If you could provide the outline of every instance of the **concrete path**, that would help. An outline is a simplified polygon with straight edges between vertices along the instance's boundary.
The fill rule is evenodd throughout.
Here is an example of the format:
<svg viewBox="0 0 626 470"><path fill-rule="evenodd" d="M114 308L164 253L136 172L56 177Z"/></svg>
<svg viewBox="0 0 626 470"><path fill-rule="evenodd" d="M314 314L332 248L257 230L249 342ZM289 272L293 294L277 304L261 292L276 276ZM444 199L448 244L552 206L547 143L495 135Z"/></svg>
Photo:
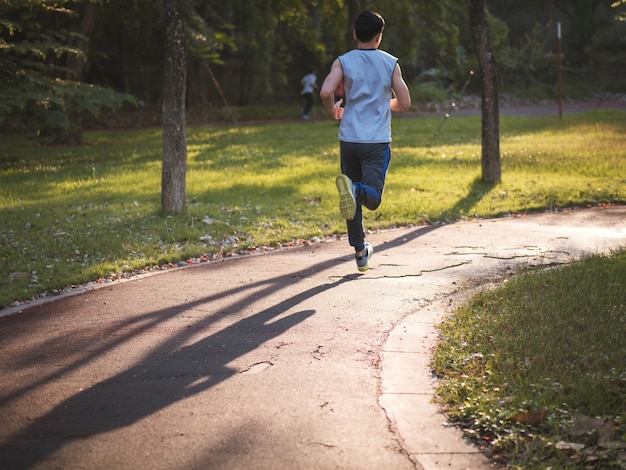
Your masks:
<svg viewBox="0 0 626 470"><path fill-rule="evenodd" d="M521 265L567 263L587 253L605 252L626 245L626 207L610 207L444 225L408 227L369 235L376 251L369 272L358 274L345 239L184 268L108 285L21 309L4 309L0 323L0 468L81 469L438 469L488 468L488 461L452 427L445 427L446 419L431 401L436 383L427 365L437 337L434 326L448 313L467 289L497 281L514 272Z"/></svg>

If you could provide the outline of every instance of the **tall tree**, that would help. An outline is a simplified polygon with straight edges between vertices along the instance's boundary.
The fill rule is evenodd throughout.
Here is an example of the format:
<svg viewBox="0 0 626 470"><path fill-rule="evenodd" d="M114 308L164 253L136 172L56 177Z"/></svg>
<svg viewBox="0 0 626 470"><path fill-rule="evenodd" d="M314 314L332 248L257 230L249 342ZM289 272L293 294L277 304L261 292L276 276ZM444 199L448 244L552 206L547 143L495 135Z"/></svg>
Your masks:
<svg viewBox="0 0 626 470"><path fill-rule="evenodd" d="M133 96L116 93L111 89L95 86L82 82L83 61L86 53L87 35L92 27L91 22L95 13L95 5L88 1L83 5L87 13L81 18L87 22L77 30L72 26L77 15L75 2L68 0L47 1L35 0L12 2L4 0L0 2L0 122L4 119L12 121L23 119L23 127L35 127L39 137L45 142L60 144L78 144L82 142L81 118L84 114L97 115L103 108L116 109L126 102L135 102Z"/></svg>
<svg viewBox="0 0 626 470"><path fill-rule="evenodd" d="M486 0L466 0L469 12L470 24L478 61L481 73L481 79L482 99L481 103L482 125L482 154L481 158L482 172L482 180L487 183L498 183L501 178L501 159L499 145L499 105L497 64L492 47L487 20L486 5Z"/></svg>
<svg viewBox="0 0 626 470"><path fill-rule="evenodd" d="M161 198L163 211L168 214L180 213L186 209L186 158L187 154L186 143L185 101L186 87L186 72L187 64L185 26L183 15L183 0L163 0L165 37L164 44L163 103L162 117L163 123L163 149Z"/></svg>

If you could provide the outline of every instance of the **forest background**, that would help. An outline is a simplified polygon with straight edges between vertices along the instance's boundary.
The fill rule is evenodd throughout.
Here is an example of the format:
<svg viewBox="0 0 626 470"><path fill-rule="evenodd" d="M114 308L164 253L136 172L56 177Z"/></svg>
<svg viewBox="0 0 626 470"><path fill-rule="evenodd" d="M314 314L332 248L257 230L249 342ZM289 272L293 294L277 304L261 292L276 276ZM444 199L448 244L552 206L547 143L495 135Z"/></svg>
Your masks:
<svg viewBox="0 0 626 470"><path fill-rule="evenodd" d="M300 79L312 65L317 69L320 83L335 57L354 47L351 22L359 9L377 9L387 21L382 47L398 57L418 109L456 97L480 93L480 81L474 78L477 68L465 0L418 1L414 0L184 0L189 57L187 77L186 106L190 124L228 117L224 110L231 106L267 107L300 103ZM0 0L0 132L35 130L42 136L52 129L102 125L123 127L161 124L164 42L163 10L161 0ZM595 94L626 93L626 2L622 0L488 0L491 39L499 67L500 89L503 95L527 101L557 100L558 92L557 23L562 25L562 94L566 100L585 99ZM132 110L133 119L92 120L103 108Z"/></svg>

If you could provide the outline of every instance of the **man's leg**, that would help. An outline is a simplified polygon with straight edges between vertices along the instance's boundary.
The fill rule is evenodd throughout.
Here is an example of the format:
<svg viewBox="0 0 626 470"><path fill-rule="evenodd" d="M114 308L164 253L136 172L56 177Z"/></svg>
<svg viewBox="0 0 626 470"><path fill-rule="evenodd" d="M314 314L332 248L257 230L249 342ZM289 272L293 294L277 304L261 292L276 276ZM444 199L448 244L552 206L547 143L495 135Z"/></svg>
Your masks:
<svg viewBox="0 0 626 470"><path fill-rule="evenodd" d="M365 144L367 146L361 157L361 176L360 185L357 185L357 203L366 207L371 210L376 210L381 203L386 177L391 159L390 144Z"/></svg>
<svg viewBox="0 0 626 470"><path fill-rule="evenodd" d="M312 93L306 93L304 94L305 102L305 106L302 113L304 116L308 116L309 113L312 108L313 104L313 97Z"/></svg>
<svg viewBox="0 0 626 470"><path fill-rule="evenodd" d="M354 184L361 181L361 165L359 155L359 144L340 142L341 164L341 172L350 178ZM357 198L356 211L353 219L347 221L347 228L350 245L356 248L363 245L364 241L364 234L362 224L362 212L361 205L358 201L358 193L354 193Z"/></svg>
<svg viewBox="0 0 626 470"><path fill-rule="evenodd" d="M362 223L362 205L374 211L381 203L385 180L391 158L390 145L386 143L380 144L367 144L340 142L341 158L341 172L351 179L355 186L356 208L354 219L347 221L349 244L354 247L357 252L363 250L365 238Z"/></svg>

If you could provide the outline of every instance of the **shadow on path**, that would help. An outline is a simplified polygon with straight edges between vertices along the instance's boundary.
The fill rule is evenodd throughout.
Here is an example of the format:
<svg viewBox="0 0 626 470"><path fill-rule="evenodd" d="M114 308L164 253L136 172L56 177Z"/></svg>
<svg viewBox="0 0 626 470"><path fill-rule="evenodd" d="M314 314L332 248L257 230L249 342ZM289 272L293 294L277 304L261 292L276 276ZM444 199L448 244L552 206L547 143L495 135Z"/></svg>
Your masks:
<svg viewBox="0 0 626 470"><path fill-rule="evenodd" d="M280 317L286 312L308 299L349 280L344 278L333 283L320 286L307 290L263 311L241 320L191 345L172 351L172 343L178 343L182 338L172 338L152 352L144 361L85 390L60 403L49 412L37 419L16 436L0 447L3 468L27 468L42 460L73 439L84 438L127 426L174 403L207 390L234 375L237 371L227 365L233 361L283 333L315 313L313 310L302 310ZM166 317L180 310L175 308L160 313Z"/></svg>
<svg viewBox="0 0 626 470"><path fill-rule="evenodd" d="M124 319L95 330L85 328L84 333L88 337L78 344L67 344L67 339L40 332L43 341L29 350L22 348L19 355L11 360L17 369L53 361L64 365L44 377L38 376L29 384L21 384L13 390L5 383L0 401L0 416L5 416L12 403L27 398L28 393L48 386L67 375L89 365L103 355L148 333L153 328L190 310L249 291L243 298L237 297L227 308L220 308L220 312L208 313L187 328L156 344L148 344L146 354L132 366L60 402L47 413L35 418L13 436L5 436L0 447L0 468L25 468L35 465L74 440L86 438L128 426L179 401L208 390L238 373L230 363L290 329L316 313L312 310L301 310L289 313L306 300L326 292L346 282L359 279L362 274L354 274L296 293L270 307L239 320L190 345L179 348L204 329L232 314L243 312L260 298L277 297L280 290L296 290L300 279L325 271L352 257L347 246L348 255L324 261L291 273L221 291L198 300ZM41 329L39 322L44 312L5 318L0 324L0 335L19 343L19 335L12 335L11 326L18 323L20 331L29 330L28 322ZM438 227L421 226L380 246L377 251L391 250ZM104 342L95 340L96 336L110 338ZM67 358L74 355L78 358L68 363ZM55 351L51 356L42 350ZM81 350L91 341L91 347Z"/></svg>

